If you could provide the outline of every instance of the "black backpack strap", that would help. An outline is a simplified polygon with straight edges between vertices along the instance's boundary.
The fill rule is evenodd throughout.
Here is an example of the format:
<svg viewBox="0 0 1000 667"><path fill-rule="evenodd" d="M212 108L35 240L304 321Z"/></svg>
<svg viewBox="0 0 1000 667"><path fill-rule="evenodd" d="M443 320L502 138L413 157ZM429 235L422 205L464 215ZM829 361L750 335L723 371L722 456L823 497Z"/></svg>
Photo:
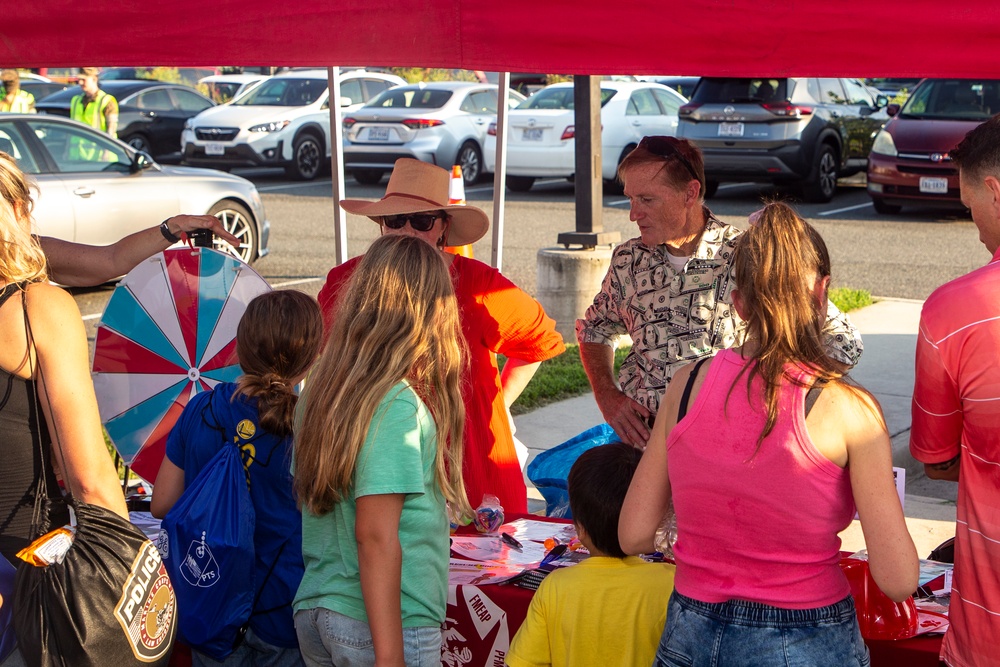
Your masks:
<svg viewBox="0 0 1000 667"><path fill-rule="evenodd" d="M813 385L807 392L804 403L804 417L807 417L814 406L820 394L827 385L826 381L816 381Z"/></svg>
<svg viewBox="0 0 1000 667"><path fill-rule="evenodd" d="M678 408L677 422L680 422L686 415L688 410L690 397L695 380L699 373L701 367L710 357L703 357L696 362L686 382Z"/></svg>

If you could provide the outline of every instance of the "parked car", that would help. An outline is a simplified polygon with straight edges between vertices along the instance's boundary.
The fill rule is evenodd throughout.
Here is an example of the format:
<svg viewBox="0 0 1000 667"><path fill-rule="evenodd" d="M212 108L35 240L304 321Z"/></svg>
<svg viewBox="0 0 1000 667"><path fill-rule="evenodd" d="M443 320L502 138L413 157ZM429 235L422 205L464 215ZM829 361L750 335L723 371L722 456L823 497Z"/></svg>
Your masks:
<svg viewBox="0 0 1000 667"><path fill-rule="evenodd" d="M461 164L464 181L469 186L493 166L483 162L483 148L489 124L495 118L498 102L498 87L494 84L459 82L430 82L397 87L384 92L363 107L343 119L345 133L344 154L345 169L350 171L359 183L374 184L380 181L384 173L391 170L396 160L403 157L414 158L450 169L453 164ZM526 98L512 89L509 93L512 107Z"/></svg>
<svg viewBox="0 0 1000 667"><path fill-rule="evenodd" d="M921 78L868 78L864 80L865 84L876 89L882 94L892 97L904 91L912 92L916 86L920 83Z"/></svg>
<svg viewBox="0 0 1000 667"><path fill-rule="evenodd" d="M204 90L205 94L217 104L224 104L240 96L269 77L261 74L221 74L204 77L198 83L198 89Z"/></svg>
<svg viewBox="0 0 1000 667"><path fill-rule="evenodd" d="M326 70L294 70L275 75L231 103L206 111L187 123L181 139L184 164L227 169L238 167L272 166L284 168L289 177L301 180L313 180L329 162L330 148L328 79ZM355 70L341 74L342 113L349 113L384 91L406 81L395 75Z"/></svg>
<svg viewBox="0 0 1000 667"><path fill-rule="evenodd" d="M182 84L194 87L204 77L220 74L221 68L174 68L166 67L162 68L152 67L112 67L102 69L99 75L100 82L115 80L155 80L168 81L162 76L171 70L176 70ZM176 82L171 77L170 82Z"/></svg>
<svg viewBox="0 0 1000 667"><path fill-rule="evenodd" d="M1000 80L966 79L926 79L918 85L902 107L890 104L887 110L891 118L876 136L868 165L868 191L877 212L887 214L898 213L903 205L915 204L926 207L962 209L958 172L948 155L968 132L1000 110Z"/></svg>
<svg viewBox="0 0 1000 667"><path fill-rule="evenodd" d="M655 82L673 89L686 98L690 98L701 77L695 76L641 76L636 79L643 81Z"/></svg>
<svg viewBox="0 0 1000 667"><path fill-rule="evenodd" d="M31 94L37 102L56 92L67 88L70 84L55 82L46 77L31 73L19 72L19 83L20 89ZM3 91L3 86L0 86L0 91Z"/></svg>
<svg viewBox="0 0 1000 667"><path fill-rule="evenodd" d="M175 162L181 158L179 150L181 133L185 122L207 108L213 107L215 103L189 87L147 80L101 81L101 89L115 97L119 105L118 137L137 150L146 152L157 160ZM72 98L81 93L79 86L73 86L36 103L36 108L39 112L69 117Z"/></svg>
<svg viewBox="0 0 1000 667"><path fill-rule="evenodd" d="M575 170L575 126L574 91L572 83L558 83L540 90L509 113L508 121L507 186L516 191L528 191L538 177L573 177ZM602 176L607 182L615 179L618 165L645 135L675 135L678 123L678 110L688 100L674 90L653 82L629 82L605 80L600 82L601 95L602 149ZM489 166L495 163L496 139L493 124L486 146L486 159Z"/></svg>
<svg viewBox="0 0 1000 667"><path fill-rule="evenodd" d="M807 201L827 202L836 194L837 178L865 170L874 137L888 117L883 108L885 100L875 98L857 79L825 78L723 78L705 77L699 82L689 103L680 109L678 136L693 141L704 153L707 196L712 196L719 183L726 181L749 181L797 185Z"/></svg>
<svg viewBox="0 0 1000 667"><path fill-rule="evenodd" d="M41 190L32 214L39 234L86 244L105 245L180 213L215 214L241 242L238 249L216 239L217 248L231 252L249 263L268 252L269 224L259 195L254 185L245 179L212 170L161 166L146 155L85 125L59 117L34 114L2 114L0 118L0 150L14 156L23 171L32 176Z"/></svg>

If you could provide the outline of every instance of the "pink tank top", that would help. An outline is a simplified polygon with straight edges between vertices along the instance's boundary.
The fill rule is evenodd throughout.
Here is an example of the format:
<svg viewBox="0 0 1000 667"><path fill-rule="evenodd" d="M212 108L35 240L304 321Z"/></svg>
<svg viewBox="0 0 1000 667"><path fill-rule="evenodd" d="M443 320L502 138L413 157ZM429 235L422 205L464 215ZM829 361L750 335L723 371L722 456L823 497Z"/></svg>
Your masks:
<svg viewBox="0 0 1000 667"><path fill-rule="evenodd" d="M675 587L681 594L710 604L737 598L789 609L815 608L835 603L849 595L850 587L839 566L840 539L837 534L851 523L855 509L848 472L819 454L808 435L804 419L805 389L787 383L779 390L779 415L776 425L755 454L756 444L766 418L762 382L755 377L752 403L748 398L745 372L730 393L735 378L748 362L734 351L720 351L711 364L702 387L687 415L668 437L669 475L678 525Z"/></svg>

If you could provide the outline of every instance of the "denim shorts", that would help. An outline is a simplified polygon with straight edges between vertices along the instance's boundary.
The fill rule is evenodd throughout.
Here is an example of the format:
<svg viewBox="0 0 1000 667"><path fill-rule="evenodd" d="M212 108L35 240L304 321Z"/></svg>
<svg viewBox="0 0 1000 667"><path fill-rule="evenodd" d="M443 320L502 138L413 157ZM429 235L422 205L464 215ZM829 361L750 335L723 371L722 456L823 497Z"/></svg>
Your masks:
<svg viewBox="0 0 1000 667"><path fill-rule="evenodd" d="M302 656L307 667L374 667L376 658L369 624L323 608L296 611L294 619ZM403 628L404 660L407 667L441 667L441 626L423 627Z"/></svg>
<svg viewBox="0 0 1000 667"><path fill-rule="evenodd" d="M826 607L799 610L783 609L759 603L737 600L720 603L707 603L691 599L673 591L668 606L667 619L653 667L687 667L696 666L733 667L774 666L801 667L868 667L870 660L857 620L853 598L849 596L837 603Z"/></svg>

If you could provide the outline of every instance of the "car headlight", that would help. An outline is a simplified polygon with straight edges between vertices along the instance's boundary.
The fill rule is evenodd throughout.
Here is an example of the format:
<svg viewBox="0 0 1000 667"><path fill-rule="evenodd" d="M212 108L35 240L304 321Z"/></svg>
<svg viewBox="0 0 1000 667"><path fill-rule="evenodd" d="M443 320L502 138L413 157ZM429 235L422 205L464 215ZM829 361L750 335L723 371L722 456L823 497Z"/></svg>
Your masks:
<svg viewBox="0 0 1000 667"><path fill-rule="evenodd" d="M191 119L190 118L185 120L183 127L184 130L188 130L192 129Z"/></svg>
<svg viewBox="0 0 1000 667"><path fill-rule="evenodd" d="M263 132L267 133L279 131L283 129L289 125L291 121L287 120L278 121L255 125L248 128L248 132Z"/></svg>
<svg viewBox="0 0 1000 667"><path fill-rule="evenodd" d="M874 140L872 148L872 152L893 157L899 156L891 134L883 129L879 131Z"/></svg>

